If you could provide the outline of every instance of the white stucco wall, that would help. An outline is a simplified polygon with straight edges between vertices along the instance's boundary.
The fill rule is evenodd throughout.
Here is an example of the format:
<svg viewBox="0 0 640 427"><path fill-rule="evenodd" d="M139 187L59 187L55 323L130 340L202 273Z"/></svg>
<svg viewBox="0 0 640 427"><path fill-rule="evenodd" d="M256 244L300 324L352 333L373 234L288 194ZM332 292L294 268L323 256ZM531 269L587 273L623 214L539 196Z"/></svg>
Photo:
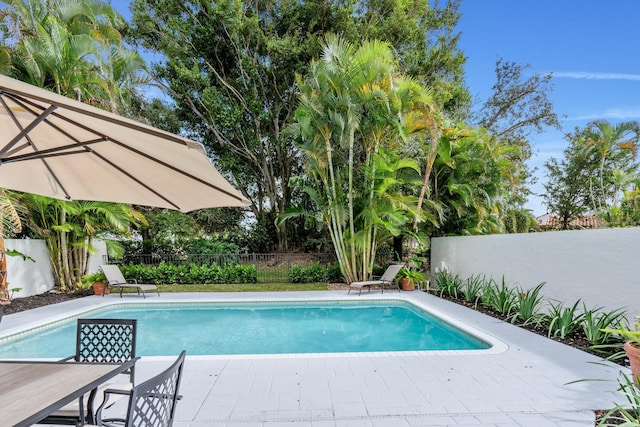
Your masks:
<svg viewBox="0 0 640 427"><path fill-rule="evenodd" d="M35 262L28 260L24 260L18 256L11 256L7 257L7 273L8 289L22 288L20 291L13 292L13 297L24 297L42 293L53 288L54 283L48 251L44 240L30 239L5 239L5 247L8 249L14 249L33 258ZM97 251L91 255L89 265L89 272L94 272L98 271L98 267L103 263L103 255L106 254L106 246L103 241L94 242Z"/></svg>
<svg viewBox="0 0 640 427"><path fill-rule="evenodd" d="M53 279L51 271L50 257L44 240L24 239L5 239L5 248L16 250L33 258L35 262L28 260L23 260L23 258L18 256L7 256L7 281L9 290L20 288L21 290L13 293L13 297L21 297L33 295L45 292L53 287Z"/></svg>
<svg viewBox="0 0 640 427"><path fill-rule="evenodd" d="M90 255L88 272L93 273L99 271L99 266L105 264L103 256L107 254L107 251L105 242L100 240L94 240L93 244L95 251Z"/></svg>
<svg viewBox="0 0 640 427"><path fill-rule="evenodd" d="M498 281L504 276L507 283L525 288L532 288L542 282L546 282L542 292L548 299L571 305L580 299L591 309L602 306L607 310L627 308L629 320L640 315L640 228L625 228L499 235L433 238L431 246L431 273L446 266L449 270L464 279L472 275L483 274Z"/></svg>

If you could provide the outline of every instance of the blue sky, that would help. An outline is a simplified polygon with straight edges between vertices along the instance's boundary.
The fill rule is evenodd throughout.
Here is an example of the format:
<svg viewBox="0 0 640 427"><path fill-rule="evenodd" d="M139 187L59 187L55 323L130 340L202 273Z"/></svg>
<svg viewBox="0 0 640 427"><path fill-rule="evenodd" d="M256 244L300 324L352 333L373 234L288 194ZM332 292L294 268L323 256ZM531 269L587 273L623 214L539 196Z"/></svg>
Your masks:
<svg viewBox="0 0 640 427"><path fill-rule="evenodd" d="M613 123L630 120L640 120L640 0L463 0L461 7L462 17L457 29L462 33L459 46L467 57L466 80L472 94L480 104L490 95L495 79L495 63L498 58L532 66L530 73L549 72L554 73L552 99L556 113L561 117L562 131L547 128L544 133L533 136L532 142L534 153L529 165L538 168L539 183L531 189L537 193L543 192L544 162L552 156L560 158L567 143L564 139L564 134L595 119L606 119ZM547 211L540 198L533 196L526 205L537 216ZM128 0L112 0L112 5L129 19Z"/></svg>
<svg viewBox="0 0 640 427"><path fill-rule="evenodd" d="M539 168L537 176L544 181L544 162L551 156L560 158L567 143L563 134L596 119L605 119L613 123L640 119L640 0L579 0L463 0L461 8L462 16L457 29L461 32L460 47L467 57L466 80L472 94L483 102L491 93L491 88L495 82L495 63L498 58L532 66L531 72L551 72L554 76L552 80L554 88L551 97L556 113L561 117L562 131L548 129L532 138L534 154L529 165ZM527 205L536 215L544 214L546 209L539 197L532 197ZM532 188L537 193L545 191L540 183Z"/></svg>

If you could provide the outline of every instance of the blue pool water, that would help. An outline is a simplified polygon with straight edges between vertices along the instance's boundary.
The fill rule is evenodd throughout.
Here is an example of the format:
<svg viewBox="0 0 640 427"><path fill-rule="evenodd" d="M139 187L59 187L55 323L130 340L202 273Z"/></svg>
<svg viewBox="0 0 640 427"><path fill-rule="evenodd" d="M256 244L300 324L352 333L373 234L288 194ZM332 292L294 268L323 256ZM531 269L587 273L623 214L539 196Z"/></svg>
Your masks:
<svg viewBox="0 0 640 427"><path fill-rule="evenodd" d="M359 352L486 349L491 346L407 302L363 303L252 303L149 304L121 305L92 311L79 316L90 318L138 318L137 354L143 356L177 355L184 348L189 355L214 355ZM75 317L13 338L0 339L0 358L57 358L74 354L76 322Z"/></svg>

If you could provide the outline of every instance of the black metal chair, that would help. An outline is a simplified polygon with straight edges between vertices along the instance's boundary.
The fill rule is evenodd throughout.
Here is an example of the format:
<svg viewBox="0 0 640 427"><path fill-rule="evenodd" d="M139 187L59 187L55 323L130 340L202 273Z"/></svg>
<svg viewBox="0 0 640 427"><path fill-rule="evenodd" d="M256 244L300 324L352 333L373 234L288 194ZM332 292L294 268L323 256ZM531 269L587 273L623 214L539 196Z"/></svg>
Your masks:
<svg viewBox="0 0 640 427"><path fill-rule="evenodd" d="M137 319L78 319L77 323L76 346L76 354L63 359L61 361L93 363L122 363L136 358ZM93 409L97 406L109 406L115 402L115 398L109 401L99 401L103 396L103 390L107 388L118 388L129 391L133 386L135 374L135 364L130 370L123 372L128 378L128 383L108 383L101 386L98 390L86 395L81 399L60 409L39 423L74 425L82 425L85 419L93 419ZM95 397L98 402L93 402Z"/></svg>
<svg viewBox="0 0 640 427"><path fill-rule="evenodd" d="M96 417L99 426L116 427L171 427L174 421L176 405L179 395L179 389L186 352L183 350L171 366L156 376L135 386L128 392L108 389L104 391L105 395L104 401L107 402L110 394L129 395L129 401L126 418L102 418L103 405L98 409Z"/></svg>

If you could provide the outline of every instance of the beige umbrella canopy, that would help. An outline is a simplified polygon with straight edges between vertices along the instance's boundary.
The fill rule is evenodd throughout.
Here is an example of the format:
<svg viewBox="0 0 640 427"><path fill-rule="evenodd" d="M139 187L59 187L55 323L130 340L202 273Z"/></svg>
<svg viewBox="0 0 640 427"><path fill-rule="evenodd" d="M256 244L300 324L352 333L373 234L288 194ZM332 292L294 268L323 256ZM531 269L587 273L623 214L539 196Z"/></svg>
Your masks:
<svg viewBox="0 0 640 427"><path fill-rule="evenodd" d="M90 106L0 74L0 187L48 196L53 198L118 202L174 209L186 212L203 208L230 206L245 206L250 203L223 178L210 162L201 144Z"/></svg>

